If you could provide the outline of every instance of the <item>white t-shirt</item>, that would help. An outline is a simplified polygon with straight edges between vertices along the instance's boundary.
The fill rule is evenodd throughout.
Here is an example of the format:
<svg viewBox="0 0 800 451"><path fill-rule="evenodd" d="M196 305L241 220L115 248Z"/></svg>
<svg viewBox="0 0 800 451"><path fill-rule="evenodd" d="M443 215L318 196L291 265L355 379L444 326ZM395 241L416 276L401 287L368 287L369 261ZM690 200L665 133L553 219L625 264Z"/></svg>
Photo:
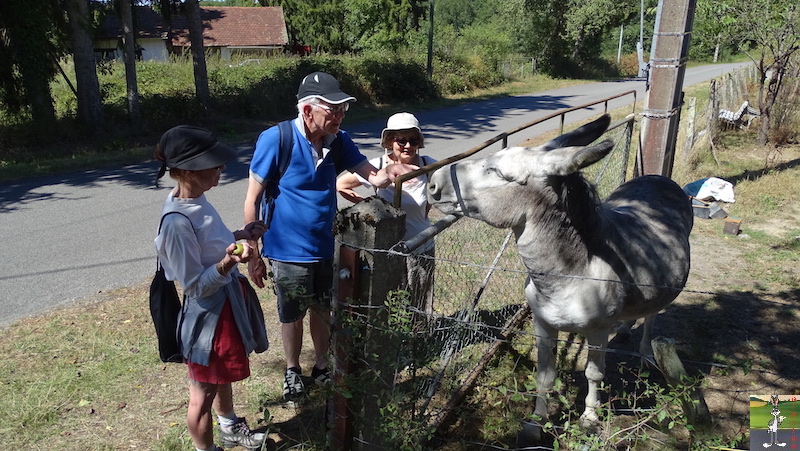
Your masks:
<svg viewBox="0 0 800 451"><path fill-rule="evenodd" d="M427 190L428 174L403 182L403 190L401 198L401 207L406 213L406 232L403 240L408 240L430 226L427 214ZM377 195L391 203L394 201L394 183L385 188L376 188L365 179L354 173L363 186L375 190ZM369 160L372 165L379 169L395 162L386 155ZM434 240L429 240L419 248L415 250L413 254L418 254L434 248ZM423 166L437 161L426 156L420 156Z"/></svg>

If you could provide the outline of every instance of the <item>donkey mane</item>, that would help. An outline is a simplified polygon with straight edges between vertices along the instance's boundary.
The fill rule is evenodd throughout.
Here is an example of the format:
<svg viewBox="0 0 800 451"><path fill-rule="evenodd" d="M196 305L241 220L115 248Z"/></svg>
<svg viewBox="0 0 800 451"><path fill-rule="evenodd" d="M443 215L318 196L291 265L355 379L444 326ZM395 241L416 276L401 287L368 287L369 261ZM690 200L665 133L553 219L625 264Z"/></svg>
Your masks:
<svg viewBox="0 0 800 451"><path fill-rule="evenodd" d="M555 218L563 216L559 224L552 224L553 227L559 227L563 230L553 232L573 243L573 247L583 247L588 253L587 258L606 246L602 232L603 224L602 205L594 186L578 173L572 173L565 176L552 176L548 178L548 183L556 197L553 207L543 216Z"/></svg>

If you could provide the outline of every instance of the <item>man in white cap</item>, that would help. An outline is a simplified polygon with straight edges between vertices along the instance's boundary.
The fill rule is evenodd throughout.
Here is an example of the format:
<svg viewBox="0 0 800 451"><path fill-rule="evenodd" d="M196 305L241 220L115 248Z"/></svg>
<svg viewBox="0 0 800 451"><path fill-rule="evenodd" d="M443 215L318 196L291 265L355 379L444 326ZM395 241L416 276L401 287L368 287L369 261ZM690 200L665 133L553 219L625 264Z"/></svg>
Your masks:
<svg viewBox="0 0 800 451"><path fill-rule="evenodd" d="M330 313L333 273L334 242L332 229L337 207L336 176L345 169L358 174L375 186L386 187L400 174L414 170L414 166L395 164L378 169L368 162L346 132L340 130L341 123L354 97L343 92L338 81L331 74L316 72L305 77L300 84L297 96L298 117L292 121L293 144L290 162L283 176L278 175L280 162L280 131L277 125L259 135L251 163L248 189L244 209L245 223L258 219L263 193L272 180L279 178L268 230L263 237L262 257L268 258L276 292L283 345L287 364L283 386L284 399L291 403L303 396L305 390L299 358L302 345L303 320L308 309L309 325L315 352L315 363L310 375L319 385L330 381L327 358L330 345ZM249 274L256 286L263 287L269 272L263 258L253 258L248 265Z"/></svg>

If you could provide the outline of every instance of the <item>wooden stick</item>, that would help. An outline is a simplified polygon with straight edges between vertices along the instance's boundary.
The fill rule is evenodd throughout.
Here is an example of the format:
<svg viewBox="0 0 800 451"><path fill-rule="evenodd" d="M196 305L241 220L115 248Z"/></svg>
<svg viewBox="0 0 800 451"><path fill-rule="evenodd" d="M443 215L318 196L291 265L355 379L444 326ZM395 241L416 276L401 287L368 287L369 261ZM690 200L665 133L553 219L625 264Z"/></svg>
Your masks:
<svg viewBox="0 0 800 451"><path fill-rule="evenodd" d="M665 377L668 383L674 387L679 387L688 375L675 350L675 343L673 339L662 337L656 337L651 342L655 359L659 369ZM711 416L704 398L699 388L694 390L690 395L690 399L682 401L684 411L690 424L695 425L711 425Z"/></svg>

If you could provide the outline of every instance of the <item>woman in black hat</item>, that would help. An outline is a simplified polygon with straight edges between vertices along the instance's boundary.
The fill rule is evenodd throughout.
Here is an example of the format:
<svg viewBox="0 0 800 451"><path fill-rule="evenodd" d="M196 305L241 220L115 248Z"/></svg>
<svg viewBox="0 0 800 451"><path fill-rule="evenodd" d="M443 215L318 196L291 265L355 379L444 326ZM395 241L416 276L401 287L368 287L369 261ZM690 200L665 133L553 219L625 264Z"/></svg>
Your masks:
<svg viewBox="0 0 800 451"><path fill-rule="evenodd" d="M189 432L197 451L218 451L213 439L212 406L218 416L221 444L227 448L237 445L260 450L266 434L252 432L244 419L236 416L233 405L231 383L250 376L249 355L255 348L254 334L250 324L237 265L249 261L254 252L247 243L237 249L236 240L258 240L266 229L262 221L251 222L242 229L232 232L226 227L215 208L208 202L204 193L217 185L226 163L235 157L235 151L215 138L208 130L187 126L177 126L165 132L155 150L155 158L163 163L156 180L168 171L178 183L168 196L163 207L160 231L154 242L167 279L177 281L183 289L184 303L179 324L179 334L182 354L188 366L190 382L187 422Z"/></svg>

